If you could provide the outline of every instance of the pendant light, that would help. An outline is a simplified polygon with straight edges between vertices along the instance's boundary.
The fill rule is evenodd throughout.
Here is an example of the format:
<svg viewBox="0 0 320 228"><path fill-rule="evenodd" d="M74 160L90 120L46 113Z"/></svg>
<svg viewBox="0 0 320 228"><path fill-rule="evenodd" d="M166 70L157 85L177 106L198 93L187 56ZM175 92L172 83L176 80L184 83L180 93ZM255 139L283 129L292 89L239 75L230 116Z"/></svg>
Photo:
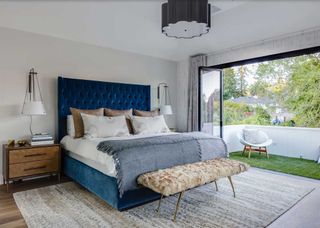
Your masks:
<svg viewBox="0 0 320 228"><path fill-rule="evenodd" d="M207 0L168 0L168 2L162 4L162 33L169 37L182 38L191 38L198 37L209 32L211 25L211 7Z"/></svg>

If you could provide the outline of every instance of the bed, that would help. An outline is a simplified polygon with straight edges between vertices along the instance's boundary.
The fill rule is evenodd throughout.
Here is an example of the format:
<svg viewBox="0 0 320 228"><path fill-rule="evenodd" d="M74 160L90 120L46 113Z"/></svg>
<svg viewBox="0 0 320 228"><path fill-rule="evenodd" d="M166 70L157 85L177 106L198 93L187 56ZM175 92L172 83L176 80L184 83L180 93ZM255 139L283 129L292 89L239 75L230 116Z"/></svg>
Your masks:
<svg viewBox="0 0 320 228"><path fill-rule="evenodd" d="M160 198L159 194L143 187L129 188L121 191L119 179L119 169L116 168L118 158L105 154L97 150L98 145L105 142L104 139L83 139L85 138L75 139L67 135L67 116L70 115L70 107L82 109L94 109L103 107L114 109L134 109L150 111L150 85L142 85L115 83L75 79L60 77L58 79L58 109L59 137L64 149L62 164L64 174L104 200L110 205L120 211L128 209ZM112 139L107 139L115 144L121 144L128 140L119 137ZM156 139L150 135L149 136L127 136L138 141L140 137L145 141L145 138ZM217 153L219 157L226 156L226 150L225 145L223 141L222 145L223 149ZM171 136L179 138L179 134L171 133L167 133L165 137L170 138ZM186 153L187 149L183 149L182 152ZM183 160L176 155L176 159Z"/></svg>

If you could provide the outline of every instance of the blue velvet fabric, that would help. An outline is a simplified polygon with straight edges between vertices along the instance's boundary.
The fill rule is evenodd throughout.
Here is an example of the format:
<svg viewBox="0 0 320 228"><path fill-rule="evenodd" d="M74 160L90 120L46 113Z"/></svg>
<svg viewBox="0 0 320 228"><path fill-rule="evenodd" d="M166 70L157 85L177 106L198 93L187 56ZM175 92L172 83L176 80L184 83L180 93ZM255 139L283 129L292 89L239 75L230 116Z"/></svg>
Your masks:
<svg viewBox="0 0 320 228"><path fill-rule="evenodd" d="M82 109L95 109L103 107L104 108L118 109L123 110L132 108L146 111L150 110L150 86L148 85L125 84L121 83L116 83L97 81L84 80L58 77L58 106L59 136L59 140L67 134L66 119L67 115L70 115L70 107Z"/></svg>
<svg viewBox="0 0 320 228"><path fill-rule="evenodd" d="M70 107L82 109L94 109L103 107L105 108L118 109L122 110L131 108L148 111L150 110L150 85L144 85L127 84L106 82L75 79L60 77L58 79L58 123L59 141L67 134L67 115L70 115ZM160 198L159 194L145 188L125 192L120 199L116 179L106 175L70 157L65 154L63 160L63 172L67 175L90 191L94 193L118 210L124 210Z"/></svg>
<svg viewBox="0 0 320 228"><path fill-rule="evenodd" d="M144 188L139 189L125 192L123 196L120 199L119 195L116 178L108 176L93 168L77 160L72 158L64 153L63 160L63 170L65 174L81 185L101 198L113 207L121 211L155 200L159 199L160 195L148 189Z"/></svg>

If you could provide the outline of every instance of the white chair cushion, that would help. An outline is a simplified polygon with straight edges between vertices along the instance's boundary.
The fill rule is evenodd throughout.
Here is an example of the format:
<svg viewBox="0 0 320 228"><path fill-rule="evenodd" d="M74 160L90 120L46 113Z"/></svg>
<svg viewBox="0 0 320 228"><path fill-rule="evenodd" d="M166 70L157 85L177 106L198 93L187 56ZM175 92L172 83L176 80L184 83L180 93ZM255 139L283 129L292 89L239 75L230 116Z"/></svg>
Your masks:
<svg viewBox="0 0 320 228"><path fill-rule="evenodd" d="M257 129L243 129L243 137L246 142L253 144L261 144L267 141L268 140L268 136L263 132Z"/></svg>

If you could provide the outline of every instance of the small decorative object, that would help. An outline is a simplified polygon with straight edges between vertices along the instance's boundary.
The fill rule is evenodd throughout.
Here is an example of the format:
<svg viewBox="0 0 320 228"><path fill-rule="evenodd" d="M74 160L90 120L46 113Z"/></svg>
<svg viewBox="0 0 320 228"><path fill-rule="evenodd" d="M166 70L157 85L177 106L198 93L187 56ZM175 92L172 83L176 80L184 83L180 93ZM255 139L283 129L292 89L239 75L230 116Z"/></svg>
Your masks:
<svg viewBox="0 0 320 228"><path fill-rule="evenodd" d="M17 143L20 147L25 146L27 144L27 140L18 140Z"/></svg>
<svg viewBox="0 0 320 228"><path fill-rule="evenodd" d="M170 103L169 88L167 84L163 82L159 84L157 88L157 93L158 105L160 109L160 114L165 115L171 115L173 114L171 105ZM160 100L160 87L161 87L162 85L164 90Z"/></svg>
<svg viewBox="0 0 320 228"><path fill-rule="evenodd" d="M37 75L37 71L36 73L33 67L29 73L28 80L28 84L23 106L22 110L22 114L30 116L30 131L31 135L33 135L32 128L32 116L37 115L46 115L46 113L42 97L39 83Z"/></svg>
<svg viewBox="0 0 320 228"><path fill-rule="evenodd" d="M209 32L211 25L211 6L208 2L208 0L168 0L168 2L162 4L162 33L169 37L182 38L191 38L198 37Z"/></svg>
<svg viewBox="0 0 320 228"><path fill-rule="evenodd" d="M15 144L15 140L11 139L9 139L7 143L7 144L9 147L13 147Z"/></svg>
<svg viewBox="0 0 320 228"><path fill-rule="evenodd" d="M176 128L169 128L171 132L176 132Z"/></svg>

